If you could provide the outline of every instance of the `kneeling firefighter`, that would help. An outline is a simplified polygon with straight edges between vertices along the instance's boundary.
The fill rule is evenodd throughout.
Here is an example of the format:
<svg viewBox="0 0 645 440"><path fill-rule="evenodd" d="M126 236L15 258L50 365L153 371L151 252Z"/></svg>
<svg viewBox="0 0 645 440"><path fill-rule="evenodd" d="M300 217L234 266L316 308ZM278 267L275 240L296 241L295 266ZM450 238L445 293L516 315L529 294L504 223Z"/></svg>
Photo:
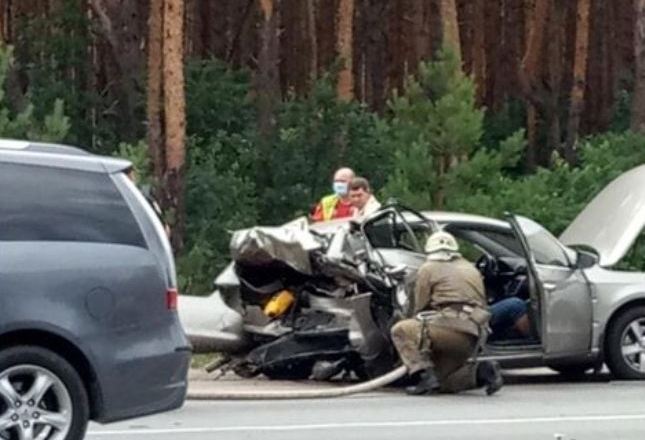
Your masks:
<svg viewBox="0 0 645 440"><path fill-rule="evenodd" d="M430 236L426 244L427 260L418 271L414 295L414 318L399 321L391 328L392 340L414 383L406 389L409 394L419 395L440 392L454 393L470 389L485 387L488 396L496 392L503 386L499 363L486 361L476 364L467 362L470 356L475 354L487 336L490 314L487 310L485 292L481 275L469 261L461 257L457 242L451 234L441 231Z"/></svg>

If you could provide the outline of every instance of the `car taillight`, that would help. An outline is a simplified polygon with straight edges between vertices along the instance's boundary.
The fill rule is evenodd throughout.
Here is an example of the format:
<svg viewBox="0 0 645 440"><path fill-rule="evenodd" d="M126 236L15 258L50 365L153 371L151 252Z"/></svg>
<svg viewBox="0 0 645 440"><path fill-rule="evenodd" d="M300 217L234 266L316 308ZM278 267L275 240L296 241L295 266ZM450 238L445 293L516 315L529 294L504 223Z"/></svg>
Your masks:
<svg viewBox="0 0 645 440"><path fill-rule="evenodd" d="M178 297L178 293L177 289L173 288L169 288L167 291L167 308L170 310L176 310L177 308Z"/></svg>

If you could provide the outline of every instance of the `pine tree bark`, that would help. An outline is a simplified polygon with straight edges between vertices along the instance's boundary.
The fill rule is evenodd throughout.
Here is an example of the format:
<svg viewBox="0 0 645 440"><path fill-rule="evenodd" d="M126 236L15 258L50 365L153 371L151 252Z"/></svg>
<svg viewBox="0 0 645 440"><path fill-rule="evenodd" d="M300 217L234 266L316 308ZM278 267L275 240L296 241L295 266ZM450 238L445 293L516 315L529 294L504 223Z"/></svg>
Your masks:
<svg viewBox="0 0 645 440"><path fill-rule="evenodd" d="M547 102L545 110L546 118L548 122L547 149L541 160L542 164L547 165L550 163L552 152L561 152L562 135L559 110L559 102L561 90L562 76L562 55L563 45L564 11L566 6L554 0L551 5L551 11L548 29L548 50L547 65L548 69L547 80Z"/></svg>
<svg viewBox="0 0 645 440"><path fill-rule="evenodd" d="M477 104L482 105L486 95L487 72L486 71L486 51L485 28L485 0L472 0L473 16L471 28L473 37L472 40L472 73L474 77L477 88Z"/></svg>
<svg viewBox="0 0 645 440"><path fill-rule="evenodd" d="M565 158L569 163L573 163L575 159L575 149L578 139L581 115L584 105L584 95L586 87L586 76L589 48L589 19L591 0L578 0L576 16L576 28L573 84L571 92L569 115L567 130L567 138L565 146Z"/></svg>
<svg viewBox="0 0 645 440"><path fill-rule="evenodd" d="M535 8L533 12L528 11L533 8L530 5L532 0L525 0L527 5L527 16L530 17L529 22L528 39L525 53L521 62L519 75L521 87L526 98L535 105L540 104L541 100L539 93L541 86L539 83L540 70L540 62L544 48L544 40L548 18L549 7L552 0L535 0Z"/></svg>
<svg viewBox="0 0 645 440"><path fill-rule="evenodd" d="M340 0L337 16L336 49L341 61L341 68L338 75L337 90L337 95L339 99L347 101L352 99L354 94L353 65L353 28L354 6L354 0Z"/></svg>
<svg viewBox="0 0 645 440"><path fill-rule="evenodd" d="M526 165L531 172L537 169L539 158L539 152L537 140L538 119L539 109L545 107L541 96L543 92L540 80L542 68L540 62L544 48L544 36L546 29L550 0L524 0L525 12L525 21L526 43L525 52L520 64L518 75L521 88L527 104L527 146Z"/></svg>
<svg viewBox="0 0 645 440"><path fill-rule="evenodd" d="M387 81L389 73L388 52L388 22L389 8L391 5L388 0L366 0L364 8L365 13L364 26L366 34L366 46L365 50L366 64L366 89L364 99L375 111L380 112L385 106L387 97L388 87Z"/></svg>
<svg viewBox="0 0 645 440"><path fill-rule="evenodd" d="M144 89L142 82L145 63L145 57L141 47L145 23L143 10L145 6L142 1L131 0L126 2L118 0L89 0L89 4L93 13L100 25L101 34L109 46L111 59L110 66L114 76L110 80L119 106L118 110L120 131L120 139L128 141L136 141L140 135L137 123L137 97Z"/></svg>
<svg viewBox="0 0 645 440"><path fill-rule="evenodd" d="M537 167L537 110L531 99L526 99L526 136L527 140L526 161L527 168L531 171L535 171ZM534 0L524 0L524 21L526 46L525 53L528 53L528 45L531 38L531 34L535 25L535 16L533 13L533 6ZM518 77L522 78L522 71Z"/></svg>
<svg viewBox="0 0 645 440"><path fill-rule="evenodd" d="M8 43L9 41L8 24L10 16L11 4L11 0L5 0L0 3L0 43Z"/></svg>
<svg viewBox="0 0 645 440"><path fill-rule="evenodd" d="M317 0L306 0L307 22L307 37L309 44L310 57L309 70L309 75L310 79L315 79L318 75L318 42L316 28L316 20Z"/></svg>
<svg viewBox="0 0 645 440"><path fill-rule="evenodd" d="M163 67L163 6L164 0L150 0L150 6L148 24L147 59L147 142L153 164L154 172L158 182L161 182L166 168L165 148L163 138L163 79L162 75ZM161 199L161 194L156 195Z"/></svg>
<svg viewBox="0 0 645 440"><path fill-rule="evenodd" d="M458 17L457 13L456 0L441 0L439 1L442 26L442 39L443 45L453 50L458 57L462 60L461 51L461 46L459 32Z"/></svg>
<svg viewBox="0 0 645 440"><path fill-rule="evenodd" d="M635 62L635 81L631 120L631 129L645 134L645 0L634 0L634 35L633 39Z"/></svg>
<svg viewBox="0 0 645 440"><path fill-rule="evenodd" d="M166 168L163 179L165 194L164 200L166 207L173 213L173 228L172 241L175 251L179 252L183 249L184 212L185 133L186 125L183 61L183 36L184 0L165 0L164 11L164 39L163 43L164 59L163 76Z"/></svg>
<svg viewBox="0 0 645 440"><path fill-rule="evenodd" d="M274 123L274 110L275 104L280 98L280 84L278 64L279 46L278 38L279 18L278 12L279 0L261 0L260 4L262 15L261 45L258 60L258 74L256 88L258 93L259 129L261 136L265 139L269 139L273 133Z"/></svg>

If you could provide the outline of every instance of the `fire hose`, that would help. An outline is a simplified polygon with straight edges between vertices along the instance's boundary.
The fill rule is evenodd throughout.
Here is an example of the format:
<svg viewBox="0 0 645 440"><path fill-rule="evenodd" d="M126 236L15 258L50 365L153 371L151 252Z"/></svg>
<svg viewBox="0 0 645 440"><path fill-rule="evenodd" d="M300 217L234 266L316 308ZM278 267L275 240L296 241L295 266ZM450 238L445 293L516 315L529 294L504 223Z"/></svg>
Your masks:
<svg viewBox="0 0 645 440"><path fill-rule="evenodd" d="M278 391L254 391L246 392L224 391L188 391L187 398L193 400L265 400L329 398L346 396L354 394L372 391L390 384L402 378L407 374L408 370L406 366L400 366L383 375L366 382L337 388L321 390L300 390Z"/></svg>

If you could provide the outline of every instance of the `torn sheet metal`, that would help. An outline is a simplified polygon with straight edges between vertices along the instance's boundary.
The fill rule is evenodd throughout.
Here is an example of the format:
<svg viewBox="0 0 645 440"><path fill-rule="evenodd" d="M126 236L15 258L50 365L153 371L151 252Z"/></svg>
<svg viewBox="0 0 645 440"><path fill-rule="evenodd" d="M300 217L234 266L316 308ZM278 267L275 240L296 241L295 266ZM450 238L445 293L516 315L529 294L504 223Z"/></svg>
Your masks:
<svg viewBox="0 0 645 440"><path fill-rule="evenodd" d="M230 246L232 259L239 263L253 265L263 265L278 261L283 263L302 273L313 274L310 262L310 252L321 248L322 244L308 230L297 226L289 227L255 227L234 232Z"/></svg>

